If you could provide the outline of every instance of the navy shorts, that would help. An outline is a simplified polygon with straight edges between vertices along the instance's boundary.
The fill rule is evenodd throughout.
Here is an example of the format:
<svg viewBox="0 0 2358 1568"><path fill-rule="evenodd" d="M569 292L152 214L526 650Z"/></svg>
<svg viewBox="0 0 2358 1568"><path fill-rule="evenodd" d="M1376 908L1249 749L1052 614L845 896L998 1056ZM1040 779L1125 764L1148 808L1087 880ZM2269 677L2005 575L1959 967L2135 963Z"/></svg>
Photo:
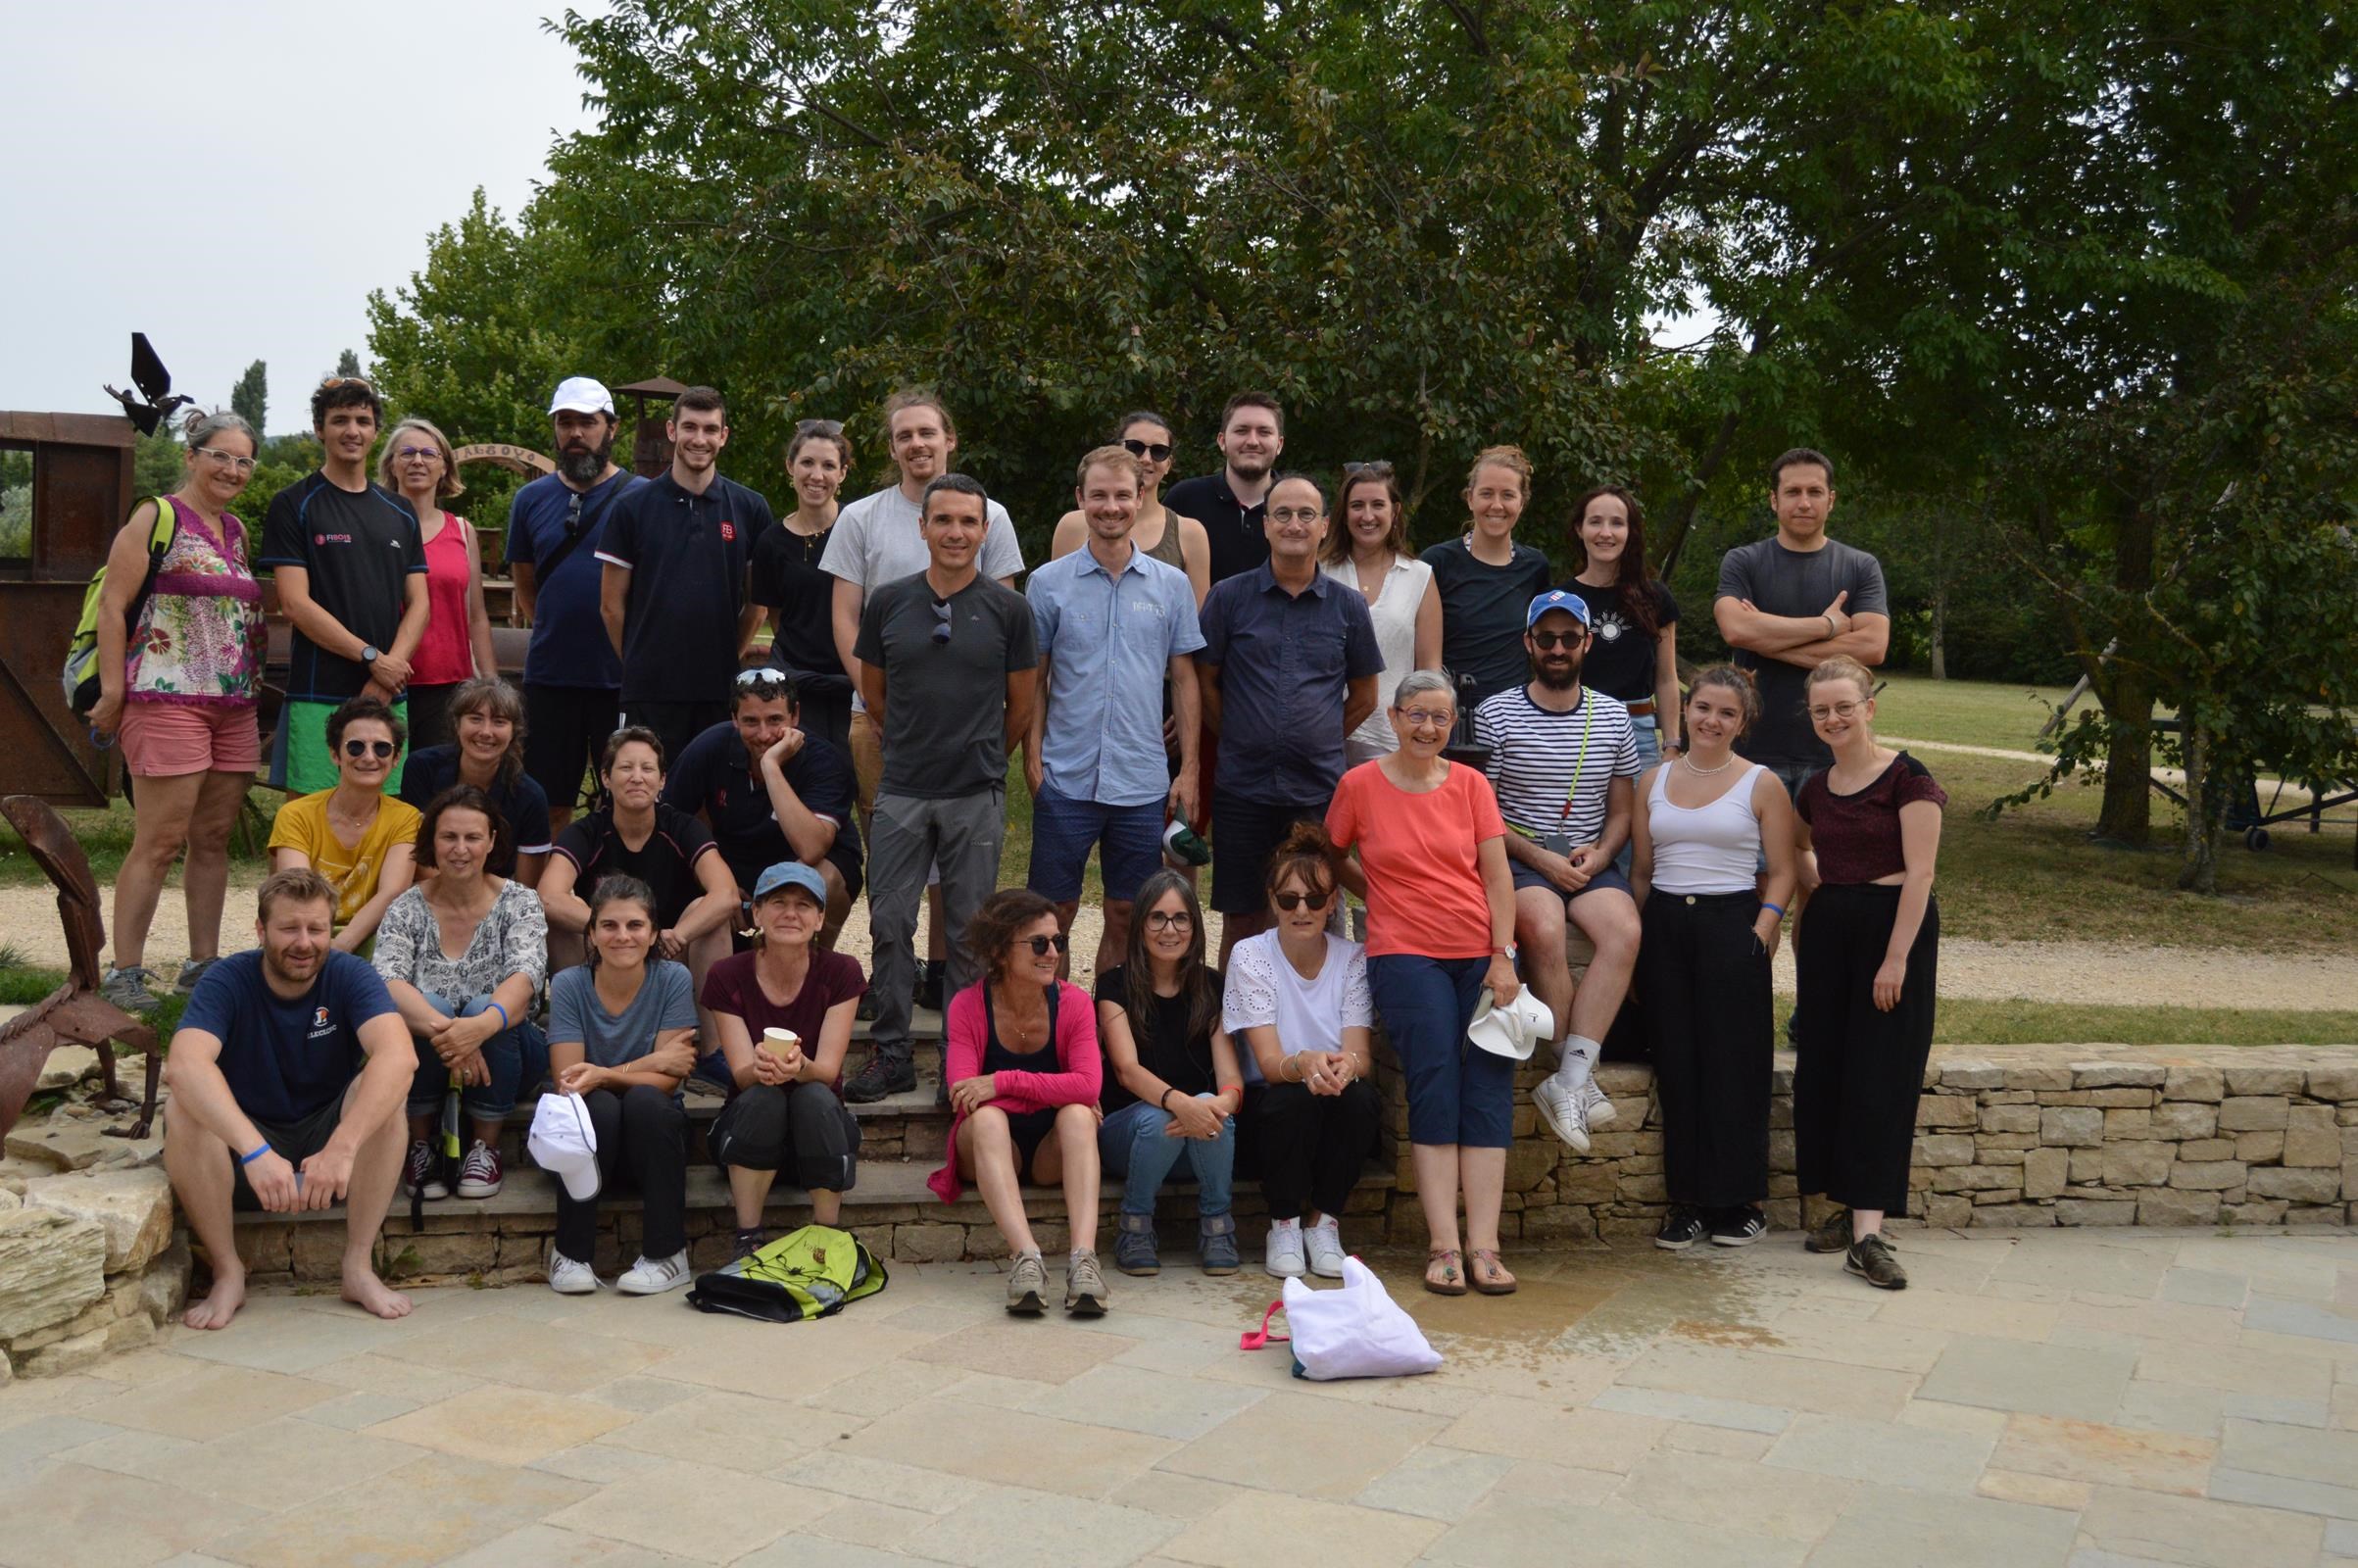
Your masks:
<svg viewBox="0 0 2358 1568"><path fill-rule="evenodd" d="M341 1094L308 1116L284 1124L251 1118L257 1130L275 1152L300 1172L304 1161L321 1151L339 1128L345 1096ZM233 1163L232 1210L253 1212L262 1210L261 1201L248 1181L246 1166ZM245 1151L231 1151L233 1161L236 1154Z"/></svg>
<svg viewBox="0 0 2358 1568"><path fill-rule="evenodd" d="M1615 865L1607 865L1593 876L1579 892L1567 893L1534 868L1519 860L1510 859L1509 866L1513 889L1518 892L1527 888L1540 888L1558 894L1568 907L1579 897L1606 888L1618 889L1626 896L1634 897L1632 886L1621 870Z"/></svg>
<svg viewBox="0 0 2358 1568"><path fill-rule="evenodd" d="M1212 808L1212 866L1210 904L1221 914L1255 914L1267 909L1266 871L1278 845L1297 821L1324 822L1330 801L1270 803L1240 799L1231 792L1215 795Z"/></svg>
<svg viewBox="0 0 2358 1568"><path fill-rule="evenodd" d="M1409 1137L1412 1144L1505 1149L1512 1145L1514 1061L1470 1044L1466 1033L1489 967L1489 957L1446 959L1387 954L1366 959L1371 999L1405 1075Z"/></svg>
<svg viewBox="0 0 2358 1568"><path fill-rule="evenodd" d="M1092 849L1099 849L1105 899L1126 903L1161 864L1162 801L1125 808L1066 798L1044 784L1033 803L1031 851L1026 882L1028 889L1057 904L1077 901L1082 895L1085 866Z"/></svg>

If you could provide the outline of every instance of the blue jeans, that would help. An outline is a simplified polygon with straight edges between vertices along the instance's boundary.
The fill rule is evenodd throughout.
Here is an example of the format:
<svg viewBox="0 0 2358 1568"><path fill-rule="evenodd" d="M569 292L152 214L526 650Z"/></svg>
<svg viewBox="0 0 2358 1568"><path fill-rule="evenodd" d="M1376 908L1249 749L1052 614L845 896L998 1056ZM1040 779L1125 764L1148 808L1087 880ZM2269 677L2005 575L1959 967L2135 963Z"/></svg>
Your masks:
<svg viewBox="0 0 2358 1568"><path fill-rule="evenodd" d="M549 1071L549 1046L539 1026L524 1020L485 1041L480 1052L490 1071L489 1084L464 1086L462 1102L468 1115L484 1121L502 1120L513 1111L523 1088L537 1088ZM412 1114L431 1113L441 1102L449 1082L447 1067L421 1036L418 1041L418 1064L408 1096L408 1109ZM424 1001L448 1017L475 1017L492 1010L490 996L477 997L459 1008L434 993L423 993Z"/></svg>
<svg viewBox="0 0 2358 1568"><path fill-rule="evenodd" d="M1469 1044L1466 1033L1490 965L1487 957L1441 959L1411 955L1386 955L1368 958L1366 968L1372 1000L1405 1074L1409 1136L1413 1145L1506 1149L1512 1145L1514 1062Z"/></svg>
<svg viewBox="0 0 2358 1568"><path fill-rule="evenodd" d="M1224 1117L1218 1138L1205 1141L1166 1136L1164 1130L1174 1119L1154 1105L1139 1101L1106 1117L1099 1129L1102 1165L1108 1174L1125 1177L1122 1212L1152 1215L1157 1191L1174 1174L1192 1174L1199 1185L1199 1215L1212 1217L1228 1214L1231 1207L1236 1130L1234 1117Z"/></svg>

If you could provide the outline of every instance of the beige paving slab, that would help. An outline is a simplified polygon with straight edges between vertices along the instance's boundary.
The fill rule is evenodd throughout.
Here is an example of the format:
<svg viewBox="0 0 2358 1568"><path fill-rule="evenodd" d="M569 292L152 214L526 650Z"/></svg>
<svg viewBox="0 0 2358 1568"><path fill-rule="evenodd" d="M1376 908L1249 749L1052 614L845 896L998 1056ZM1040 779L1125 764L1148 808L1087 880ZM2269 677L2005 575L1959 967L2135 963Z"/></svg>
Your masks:
<svg viewBox="0 0 2358 1568"><path fill-rule="evenodd" d="M1490 1396L1464 1414L1433 1439L1441 1446L1508 1456L1542 1455L1556 1463L1587 1469L1626 1472L1654 1446L1671 1424L1661 1418L1589 1407L1569 1408L1547 1401Z"/></svg>
<svg viewBox="0 0 2358 1568"><path fill-rule="evenodd" d="M679 1348L643 1370L654 1376L726 1390L751 1390L774 1396L808 1398L894 1362L938 1336L908 1331L847 1315L775 1333L781 1327L738 1320L730 1326L744 1331L720 1340L707 1338L702 1322L682 1325ZM709 1315L695 1314L706 1322L717 1321Z"/></svg>
<svg viewBox="0 0 2358 1568"><path fill-rule="evenodd" d="M1232 1485L1161 1469L1150 1469L1112 1492L1105 1500L1126 1507L1135 1508L1176 1519L1187 1520L1202 1517L1244 1490Z"/></svg>
<svg viewBox="0 0 2358 1568"><path fill-rule="evenodd" d="M431 1453L408 1466L328 1494L215 1540L205 1547L211 1554L253 1568L386 1568L438 1563L542 1518L593 1492L588 1485L545 1474Z"/></svg>
<svg viewBox="0 0 2358 1568"><path fill-rule="evenodd" d="M590 1442L554 1452L530 1462L529 1468L575 1480L603 1485L657 1469L672 1461L665 1456Z"/></svg>
<svg viewBox="0 0 2358 1568"><path fill-rule="evenodd" d="M728 1563L772 1542L789 1531L806 1529L841 1500L833 1494L700 1464L673 1462L594 1490L591 1495L548 1515L548 1524L703 1562Z"/></svg>
<svg viewBox="0 0 2358 1568"><path fill-rule="evenodd" d="M336 1388L311 1379L222 1365L154 1387L118 1392L107 1385L97 1385L111 1396L85 1405L81 1413L91 1420L205 1442L240 1432L336 1396Z"/></svg>
<svg viewBox="0 0 2358 1568"><path fill-rule="evenodd" d="M799 1532L782 1537L763 1548L737 1559L736 1568L811 1568L818 1563L830 1568L899 1568L912 1560L900 1552L840 1542Z"/></svg>
<svg viewBox="0 0 2358 1568"><path fill-rule="evenodd" d="M2333 1361L2306 1353L2245 1347L2202 1347L2175 1344L2156 1344L2138 1355L2136 1376L2141 1380L2177 1383L2236 1393L2310 1399L2327 1398L2335 1378Z"/></svg>
<svg viewBox="0 0 2358 1568"><path fill-rule="evenodd" d="M1799 1568L1809 1548L1796 1543L1695 1526L1609 1506L1578 1506L1519 1499L1484 1509L1452 1527L1427 1550L1428 1560L1478 1568L1528 1568L1539 1563L1691 1564L1722 1568Z"/></svg>
<svg viewBox="0 0 2358 1568"><path fill-rule="evenodd" d="M1855 1482L1812 1473L1776 1470L1737 1459L1674 1451L1657 1451L1641 1457L1614 1500L1616 1506L1632 1508L1653 1517L1748 1535L1761 1535L1805 1544L1816 1543L1835 1525L1858 1488Z"/></svg>
<svg viewBox="0 0 2358 1568"><path fill-rule="evenodd" d="M1809 1557L1810 1568L1892 1568L1894 1550L1911 1554L1916 1568L2027 1568L2063 1563L2075 1544L2078 1517L2068 1510L2032 1506L1988 1497L1867 1486Z"/></svg>
<svg viewBox="0 0 2358 1568"><path fill-rule="evenodd" d="M0 1562L11 1568L134 1568L202 1546L258 1516L235 1502L151 1480L70 1463L45 1463L17 1473L0 1484Z"/></svg>
<svg viewBox="0 0 2358 1568"><path fill-rule="evenodd" d="M124 1435L129 1429L51 1412L11 1427L0 1427L0 1476L13 1476L28 1470L40 1460L90 1444Z"/></svg>
<svg viewBox="0 0 2358 1568"><path fill-rule="evenodd" d="M2089 1420L2103 1420L2115 1410L2137 1363L2131 1352L1959 1335L1952 1336L1919 1389L1920 1397L1990 1408Z"/></svg>
<svg viewBox="0 0 2358 1568"><path fill-rule="evenodd" d="M1919 1490L1954 1493L1971 1492L1992 1450L1993 1438L1896 1423L1877 1423L1804 1413L1777 1441L1763 1461L1772 1471L1791 1471Z"/></svg>
<svg viewBox="0 0 2358 1568"><path fill-rule="evenodd" d="M692 1561L624 1543L536 1524L510 1533L449 1561L445 1568L669 1568Z"/></svg>
<svg viewBox="0 0 2358 1568"><path fill-rule="evenodd" d="M1687 1423L1676 1423L1660 1438L1659 1446L1666 1449L1756 1461L1764 1456L1778 1440L1770 1435Z"/></svg>
<svg viewBox="0 0 2358 1568"><path fill-rule="evenodd" d="M169 1324L158 1332L158 1342L148 1348L109 1356L86 1369L90 1378L120 1387L143 1387L191 1375L210 1363L202 1359L180 1354L173 1347L181 1341L202 1338L201 1333Z"/></svg>
<svg viewBox="0 0 2358 1568"><path fill-rule="evenodd" d="M2112 1335L2196 1346L2223 1347L2236 1345L2241 1332L2241 1314L2236 1308L2164 1300L2137 1301L2114 1298L2082 1298L2061 1303L2058 1328L2082 1329Z"/></svg>
<svg viewBox="0 0 2358 1568"><path fill-rule="evenodd" d="M461 1322L438 1334L409 1338L374 1352L385 1357L556 1395L576 1395L665 1359L662 1347L603 1335L560 1332L550 1326L493 1313ZM660 1303L651 1299L640 1303L659 1310Z"/></svg>
<svg viewBox="0 0 2358 1568"><path fill-rule="evenodd" d="M326 1363L303 1374L312 1382L329 1385L335 1390L385 1395L405 1398L422 1406L483 1385L486 1380L466 1373L386 1358L370 1352Z"/></svg>
<svg viewBox="0 0 2358 1568"><path fill-rule="evenodd" d="M1753 1348L1765 1353L1918 1374L1930 1371L1946 1344L1946 1332L1930 1330L1877 1317L1863 1320L1844 1313L1821 1311L1808 1299L1775 1315L1768 1332Z"/></svg>
<svg viewBox="0 0 2358 1568"><path fill-rule="evenodd" d="M395 1396L354 1392L343 1394L296 1412L293 1418L349 1431L359 1431L419 1408L419 1402Z"/></svg>
<svg viewBox="0 0 2358 1568"><path fill-rule="evenodd" d="M1106 1502L1009 1487L995 1487L976 1494L910 1537L905 1544L914 1554L976 1568L1026 1568L1035 1564L1056 1564L1063 1568L1109 1568L1134 1561L1163 1544L1182 1526L1169 1517Z"/></svg>
<svg viewBox="0 0 2358 1568"><path fill-rule="evenodd" d="M2076 1512L2087 1506L2095 1489L2088 1483L1997 1469L1986 1470L1973 1490L1980 1495L1999 1500Z"/></svg>
<svg viewBox="0 0 2358 1568"><path fill-rule="evenodd" d="M983 1490L985 1483L893 1461L853 1454L834 1448L821 1448L800 1455L772 1471L774 1479L850 1497L924 1509L931 1512L946 1512Z"/></svg>
<svg viewBox="0 0 2358 1568"><path fill-rule="evenodd" d="M1455 1449L1434 1445L1409 1452L1400 1463L1370 1483L1353 1500L1363 1506L1448 1522L1464 1518L1488 1496L1518 1461L1509 1456Z"/></svg>
<svg viewBox="0 0 2358 1568"><path fill-rule="evenodd" d="M1657 1346L1639 1358L1617 1381L1624 1386L1666 1390L1775 1407L1866 1419L1890 1419L1902 1408L1920 1381L1912 1374L1763 1354L1757 1351L1684 1345Z"/></svg>
<svg viewBox="0 0 2358 1568"><path fill-rule="evenodd" d="M629 1413L586 1400L505 1385L477 1388L367 1429L369 1435L468 1459L503 1465L524 1465L590 1441L631 1422Z"/></svg>
<svg viewBox="0 0 2358 1568"><path fill-rule="evenodd" d="M959 1366L971 1372L1038 1382L1062 1383L1132 1348L1133 1342L1125 1337L1083 1329L1056 1320L1025 1323L1003 1321L978 1323L935 1339L909 1354L912 1361Z"/></svg>
<svg viewBox="0 0 2358 1568"><path fill-rule="evenodd" d="M1329 1500L1349 1500L1416 1448L1437 1436L1448 1424L1436 1417L1302 1396L1263 1399L1161 1461L1162 1468L1214 1480Z"/></svg>
<svg viewBox="0 0 2358 1568"><path fill-rule="evenodd" d="M2036 1342L2047 1339L2061 1319L2065 1304L2012 1300L1986 1295L1967 1295L1921 1288L1912 1281L1909 1290L1881 1298L1875 1317L1881 1322L1943 1333L1964 1333Z"/></svg>
<svg viewBox="0 0 2358 1568"><path fill-rule="evenodd" d="M222 1499L265 1513L282 1510L418 1460L421 1449L405 1443L319 1426L295 1417L285 1417L244 1430L231 1442L201 1443L150 1433L127 1433L74 1449L74 1461L176 1487L196 1494Z"/></svg>
<svg viewBox="0 0 2358 1568"><path fill-rule="evenodd" d="M770 1473L794 1457L843 1438L866 1423L865 1417L816 1411L785 1400L706 1389L693 1397L616 1426L599 1441L606 1445L756 1474Z"/></svg>
<svg viewBox="0 0 2358 1568"><path fill-rule="evenodd" d="M889 1550L933 1522L937 1516L929 1512L869 1501L852 1500L839 1503L811 1524L810 1531L830 1541Z"/></svg>
<svg viewBox="0 0 2358 1568"><path fill-rule="evenodd" d="M633 1373L586 1391L581 1397L636 1414L650 1413L695 1397L700 1391L699 1386L670 1379Z"/></svg>
<svg viewBox="0 0 2358 1568"><path fill-rule="evenodd" d="M1360 1568L1389 1568L1413 1561L1447 1528L1442 1522L1361 1507L1261 1492L1243 1494L1188 1526L1160 1547L1164 1557L1218 1568L1265 1568L1273 1542L1315 1543L1318 1555Z"/></svg>
<svg viewBox="0 0 2358 1568"><path fill-rule="evenodd" d="M338 1311L310 1310L292 1296L258 1294L225 1329L215 1331L178 1330L170 1346L174 1354L192 1359L290 1374L306 1374L324 1364L357 1354L379 1352L419 1331L411 1327L412 1319L382 1321L346 1304Z"/></svg>
<svg viewBox="0 0 2358 1568"><path fill-rule="evenodd" d="M1137 1434L1121 1433L986 1405L961 1405L936 1399L922 1401L881 1418L834 1446L833 1450L1003 1485L1035 1487L1078 1497L1100 1498L1176 1449L1173 1443Z"/></svg>
<svg viewBox="0 0 2358 1568"><path fill-rule="evenodd" d="M2358 1434L2233 1419L2227 1421L2217 1459L2222 1468L2321 1482L2343 1487L2358 1487Z"/></svg>
<svg viewBox="0 0 2358 1568"><path fill-rule="evenodd" d="M2204 1491L2218 1446L2206 1439L2094 1423L2020 1414L2013 1416L1990 1462L2008 1470L2131 1489L2199 1496Z"/></svg>
<svg viewBox="0 0 2358 1568"><path fill-rule="evenodd" d="M2314 1559L2320 1548L2327 1522L2313 1516L2209 1500L2157 1495L2148 1492L2098 1487L2080 1519L2080 1540L2088 1545L2125 1557L2200 1568L2257 1568L2261 1565L2306 1564Z"/></svg>
<svg viewBox="0 0 2358 1568"><path fill-rule="evenodd" d="M1568 1467L1542 1459L1523 1459L1514 1464L1493 1490L1493 1501L1531 1501L1556 1506L1594 1507L1602 1504L1618 1493L1627 1480L1623 1474Z"/></svg>
<svg viewBox="0 0 2358 1568"><path fill-rule="evenodd" d="M965 1372L953 1384L940 1392L938 1397L948 1401L987 1404L1007 1409L1023 1410L1037 1406L1061 1385L1047 1381L1000 1376L988 1373Z"/></svg>
<svg viewBox="0 0 2358 1568"><path fill-rule="evenodd" d="M1179 1441L1191 1442L1267 1396L1260 1390L1223 1385L1123 1365L1100 1364L1052 1389L1028 1408L1051 1417Z"/></svg>
<svg viewBox="0 0 2358 1568"><path fill-rule="evenodd" d="M859 1374L829 1383L801 1396L801 1402L817 1409L873 1417L886 1414L907 1404L942 1392L970 1376L963 1368L895 1359L882 1362Z"/></svg>
<svg viewBox="0 0 2358 1568"><path fill-rule="evenodd" d="M1991 1282L2038 1285L2068 1292L2096 1292L2150 1300L2158 1295L2161 1279L2175 1259L2171 1252L2134 1245L2122 1239L2135 1233L2109 1230L2069 1237L2026 1237L1990 1273ZM1903 1245L1903 1259L1910 1254Z"/></svg>

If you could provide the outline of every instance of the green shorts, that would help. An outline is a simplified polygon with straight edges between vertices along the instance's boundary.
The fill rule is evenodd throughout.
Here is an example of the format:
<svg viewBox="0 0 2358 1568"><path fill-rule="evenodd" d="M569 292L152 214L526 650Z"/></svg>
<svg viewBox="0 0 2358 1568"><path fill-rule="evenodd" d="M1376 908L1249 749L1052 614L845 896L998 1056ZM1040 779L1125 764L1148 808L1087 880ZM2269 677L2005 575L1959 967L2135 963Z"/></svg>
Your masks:
<svg viewBox="0 0 2358 1568"><path fill-rule="evenodd" d="M283 703L273 736L269 778L270 785L295 794L310 794L336 786L340 776L327 741L327 722L341 703L289 698ZM383 790L387 795L399 793L407 751L397 756ZM406 729L408 718L406 699L393 705L394 713Z"/></svg>

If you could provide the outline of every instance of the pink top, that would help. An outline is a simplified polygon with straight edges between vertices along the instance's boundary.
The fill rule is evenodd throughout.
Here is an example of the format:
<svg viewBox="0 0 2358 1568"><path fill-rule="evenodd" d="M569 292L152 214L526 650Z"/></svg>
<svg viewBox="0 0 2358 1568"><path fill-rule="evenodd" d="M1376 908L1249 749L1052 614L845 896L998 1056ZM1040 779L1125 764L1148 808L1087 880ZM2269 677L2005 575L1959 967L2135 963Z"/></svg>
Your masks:
<svg viewBox="0 0 2358 1568"><path fill-rule="evenodd" d="M1423 795L1403 791L1384 774L1380 762L1370 761L1347 770L1337 788L1325 821L1332 841L1342 850L1356 846L1368 887L1368 956L1410 955L1446 960L1487 956L1494 951L1490 909L1479 862L1480 844L1506 832L1491 785L1482 772L1452 761L1441 786Z"/></svg>
<svg viewBox="0 0 2358 1568"><path fill-rule="evenodd" d="M1054 1050L1061 1070L1050 1072L1002 1070L995 1073L996 1105L1010 1114L1049 1109L1072 1103L1098 1103L1104 1072L1091 995L1068 982L1058 981L1055 1036L1049 1049ZM952 1085L980 1074L988 1032L983 998L984 981L959 992L951 1002L946 1013L945 1081ZM951 1123L946 1163L929 1178L928 1185L945 1202L957 1202L965 1191L957 1171L957 1135L965 1115L960 1111Z"/></svg>
<svg viewBox="0 0 2358 1568"><path fill-rule="evenodd" d="M168 495L159 503L173 508L177 526L126 643L124 695L127 702L248 708L256 703L264 665L266 630L261 591L249 568L244 528L234 514L222 514L221 535L194 509Z"/></svg>
<svg viewBox="0 0 2358 1568"><path fill-rule="evenodd" d="M444 685L467 680L474 673L469 622L468 591L472 567L468 546L470 531L462 517L445 512L443 527L424 547L429 604L429 619L413 661L412 684Z"/></svg>

